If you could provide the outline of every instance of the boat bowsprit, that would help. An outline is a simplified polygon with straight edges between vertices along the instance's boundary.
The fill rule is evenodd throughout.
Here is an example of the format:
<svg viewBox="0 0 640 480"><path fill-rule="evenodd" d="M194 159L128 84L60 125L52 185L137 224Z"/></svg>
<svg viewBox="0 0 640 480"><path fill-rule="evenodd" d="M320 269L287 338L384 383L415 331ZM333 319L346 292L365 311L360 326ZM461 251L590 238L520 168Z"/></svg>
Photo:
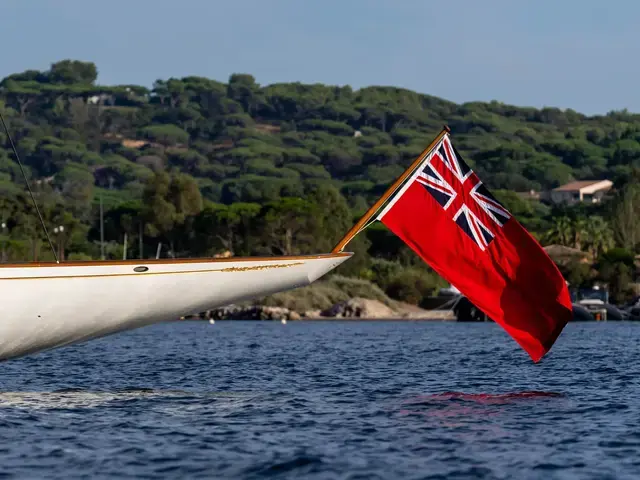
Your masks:
<svg viewBox="0 0 640 480"><path fill-rule="evenodd" d="M0 324L0 361L83 341L160 322L176 320L181 316L191 314L241 301L307 285L334 269L350 257L350 252L319 255L263 258L251 257L219 259L197 259L28 264L0 265L0 297L3 315Z"/></svg>

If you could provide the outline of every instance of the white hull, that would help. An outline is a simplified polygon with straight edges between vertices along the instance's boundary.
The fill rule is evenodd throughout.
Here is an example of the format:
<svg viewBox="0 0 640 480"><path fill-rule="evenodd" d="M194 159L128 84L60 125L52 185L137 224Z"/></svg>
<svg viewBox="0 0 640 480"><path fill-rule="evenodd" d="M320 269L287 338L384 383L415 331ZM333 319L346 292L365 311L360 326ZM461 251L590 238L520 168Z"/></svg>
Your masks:
<svg viewBox="0 0 640 480"><path fill-rule="evenodd" d="M195 313L232 303L307 285L338 266L352 255L347 253L310 256L289 257L162 261L91 262L74 264L18 265L0 266L0 298L2 313L0 320L0 361L159 322L176 320L181 316ZM137 267L148 267L146 272L133 271Z"/></svg>

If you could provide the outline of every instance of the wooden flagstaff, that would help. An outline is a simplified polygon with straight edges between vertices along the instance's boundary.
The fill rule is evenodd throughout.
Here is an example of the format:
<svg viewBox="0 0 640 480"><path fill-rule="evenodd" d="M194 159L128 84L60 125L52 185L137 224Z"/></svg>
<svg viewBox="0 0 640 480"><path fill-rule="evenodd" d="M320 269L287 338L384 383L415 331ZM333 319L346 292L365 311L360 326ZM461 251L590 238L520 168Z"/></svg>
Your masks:
<svg viewBox="0 0 640 480"><path fill-rule="evenodd" d="M387 201L415 171L424 160L424 159L438 144L442 140L444 136L450 133L449 127L445 125L442 130L431 143L396 180L385 192L367 211L360 219L345 235L336 245L333 249L332 253L340 253L350 241L360 232L362 228L381 208Z"/></svg>

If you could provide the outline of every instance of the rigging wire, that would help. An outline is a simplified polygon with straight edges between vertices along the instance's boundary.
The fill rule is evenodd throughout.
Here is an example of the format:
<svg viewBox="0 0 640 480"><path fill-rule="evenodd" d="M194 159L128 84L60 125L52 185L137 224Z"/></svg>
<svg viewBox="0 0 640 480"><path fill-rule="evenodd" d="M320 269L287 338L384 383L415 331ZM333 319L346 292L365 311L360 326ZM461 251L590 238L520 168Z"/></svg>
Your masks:
<svg viewBox="0 0 640 480"><path fill-rule="evenodd" d="M46 237L54 256L56 263L60 263L58 256L45 224L45 223L39 208L34 194L30 186L27 176L12 138L4 118L4 116L0 111L0 119L10 144L12 150L20 168L23 177L38 216Z"/></svg>

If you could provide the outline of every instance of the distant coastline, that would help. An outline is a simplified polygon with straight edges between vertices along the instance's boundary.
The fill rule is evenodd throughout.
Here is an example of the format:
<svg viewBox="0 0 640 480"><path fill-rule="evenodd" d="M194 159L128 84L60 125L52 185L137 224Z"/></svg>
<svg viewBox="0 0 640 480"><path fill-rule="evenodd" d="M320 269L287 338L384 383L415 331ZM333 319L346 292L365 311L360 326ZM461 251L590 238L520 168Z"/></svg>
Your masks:
<svg viewBox="0 0 640 480"><path fill-rule="evenodd" d="M607 286L613 304L625 304L640 294L640 219L636 212L640 197L640 116L623 111L590 117L568 109L519 107L495 101L458 103L392 86L353 87L294 82L260 85L250 73L233 73L224 82L193 75L158 79L152 87L98 84L98 65L89 61L62 59L38 70L17 71L0 80L1 107L27 171L23 170L4 135L0 140L0 200L4 206L0 227L0 262L105 260L161 258L196 258L294 255L331 251L335 244L425 148L446 123L461 152L498 201L547 249L571 287ZM302 294L276 297L255 304L286 307L301 315L310 310L324 310L354 297L378 300L391 308L393 300L432 309L428 299L447 283L384 225L375 222L349 244L355 256L335 271L343 277ZM39 228L23 172L36 191L45 224L51 226L52 243Z"/></svg>
<svg viewBox="0 0 640 480"><path fill-rule="evenodd" d="M325 310L316 310L298 311L284 307L278 307L263 305L233 305L222 307L197 314L183 317L182 320L245 320L268 321L333 321L337 320L360 321L366 320L387 321L456 321L452 310L427 310L399 302L392 308L377 300L356 297L348 300L339 302Z"/></svg>

